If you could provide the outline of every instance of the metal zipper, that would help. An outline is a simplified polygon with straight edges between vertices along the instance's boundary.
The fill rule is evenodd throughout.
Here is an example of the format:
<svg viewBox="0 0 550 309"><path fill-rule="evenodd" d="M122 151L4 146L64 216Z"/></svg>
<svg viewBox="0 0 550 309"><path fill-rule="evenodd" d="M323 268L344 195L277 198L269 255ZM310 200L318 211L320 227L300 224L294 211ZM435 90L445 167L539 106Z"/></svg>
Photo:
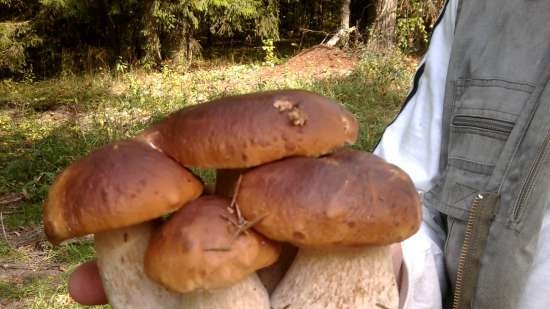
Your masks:
<svg viewBox="0 0 550 309"><path fill-rule="evenodd" d="M452 124L455 126L468 127L472 127L504 133L509 134L512 130L515 124L512 122L481 117L460 115L458 115L453 118Z"/></svg>
<svg viewBox="0 0 550 309"><path fill-rule="evenodd" d="M533 189L534 185L534 180L538 174L539 170L539 167L542 162L549 144L550 142L550 129L549 129L535 160L531 166L528 172L527 176L524 181L516 202L513 208L512 215L513 221L517 222L521 214L521 211L526 200L530 193Z"/></svg>
<svg viewBox="0 0 550 309"><path fill-rule="evenodd" d="M481 207L481 202L484 197L482 194L478 194L474 199L472 203L472 207L470 209L465 232L463 245L461 251L458 262L457 272L455 284L455 290L453 300L452 309L459 309L461 304L462 299L464 290L464 282L465 268L468 256L470 255L471 245L473 240L475 224L480 213Z"/></svg>

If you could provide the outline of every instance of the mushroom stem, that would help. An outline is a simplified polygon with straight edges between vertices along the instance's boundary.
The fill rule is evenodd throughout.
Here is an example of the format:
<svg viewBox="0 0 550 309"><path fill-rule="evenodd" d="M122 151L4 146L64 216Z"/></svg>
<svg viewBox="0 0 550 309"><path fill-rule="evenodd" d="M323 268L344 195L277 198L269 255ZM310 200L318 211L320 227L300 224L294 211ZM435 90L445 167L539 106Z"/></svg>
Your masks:
<svg viewBox="0 0 550 309"><path fill-rule="evenodd" d="M102 280L109 302L114 309L139 308L149 309L160 308L177 308L181 300L181 295L169 291L160 285L150 280L144 272L144 256L154 225L153 221L95 234L95 246L98 264Z"/></svg>
<svg viewBox="0 0 550 309"><path fill-rule="evenodd" d="M270 309L269 297L264 287L255 273L229 287L220 289L199 291L183 294L182 300L180 308L191 309Z"/></svg>
<svg viewBox="0 0 550 309"><path fill-rule="evenodd" d="M396 281L393 272L391 254L388 246L382 247L372 247L337 249L300 249L295 260L289 270L272 295L271 304L273 309L295 308L304 309L396 309L398 305L398 293Z"/></svg>

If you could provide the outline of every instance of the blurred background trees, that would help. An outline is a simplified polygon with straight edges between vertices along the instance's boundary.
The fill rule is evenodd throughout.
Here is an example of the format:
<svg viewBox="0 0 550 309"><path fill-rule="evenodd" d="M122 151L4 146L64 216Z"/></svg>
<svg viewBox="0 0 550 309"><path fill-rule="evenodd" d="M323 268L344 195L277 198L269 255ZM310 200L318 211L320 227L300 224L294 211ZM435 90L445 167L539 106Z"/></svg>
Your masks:
<svg viewBox="0 0 550 309"><path fill-rule="evenodd" d="M76 71L93 71L99 68L116 68L131 65L155 70L166 64L181 66L189 65L198 55L207 54L217 46L224 48L249 46L257 53L276 48L294 46L305 47L327 41L342 29L348 29L346 39L338 42L347 46L374 42L381 48L399 48L408 53L420 53L425 49L429 31L435 20L443 0L305 0L107 0L0 0L0 77L43 78L57 75L65 70Z"/></svg>

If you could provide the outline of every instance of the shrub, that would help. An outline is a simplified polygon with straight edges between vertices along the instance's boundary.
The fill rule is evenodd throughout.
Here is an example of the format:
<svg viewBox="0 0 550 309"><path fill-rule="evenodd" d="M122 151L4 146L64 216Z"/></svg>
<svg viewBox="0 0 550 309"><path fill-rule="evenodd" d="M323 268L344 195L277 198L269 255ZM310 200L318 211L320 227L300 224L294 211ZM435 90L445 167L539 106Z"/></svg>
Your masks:
<svg viewBox="0 0 550 309"><path fill-rule="evenodd" d="M27 52L28 48L35 47L41 44L42 40L35 32L28 21L23 22L0 22L0 76L2 72L7 73L23 74L31 69L28 62L28 56Z"/></svg>

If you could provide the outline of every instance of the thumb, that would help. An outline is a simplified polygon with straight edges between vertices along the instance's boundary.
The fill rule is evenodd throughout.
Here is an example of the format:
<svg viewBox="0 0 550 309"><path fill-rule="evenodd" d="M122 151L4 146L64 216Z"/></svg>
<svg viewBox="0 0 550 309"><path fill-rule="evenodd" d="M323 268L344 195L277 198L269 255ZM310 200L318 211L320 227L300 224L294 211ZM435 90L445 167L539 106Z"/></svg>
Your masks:
<svg viewBox="0 0 550 309"><path fill-rule="evenodd" d="M69 295L77 302L84 305L94 305L105 304L107 303L107 299L101 280L97 264L94 260L80 265L71 275L69 281Z"/></svg>

